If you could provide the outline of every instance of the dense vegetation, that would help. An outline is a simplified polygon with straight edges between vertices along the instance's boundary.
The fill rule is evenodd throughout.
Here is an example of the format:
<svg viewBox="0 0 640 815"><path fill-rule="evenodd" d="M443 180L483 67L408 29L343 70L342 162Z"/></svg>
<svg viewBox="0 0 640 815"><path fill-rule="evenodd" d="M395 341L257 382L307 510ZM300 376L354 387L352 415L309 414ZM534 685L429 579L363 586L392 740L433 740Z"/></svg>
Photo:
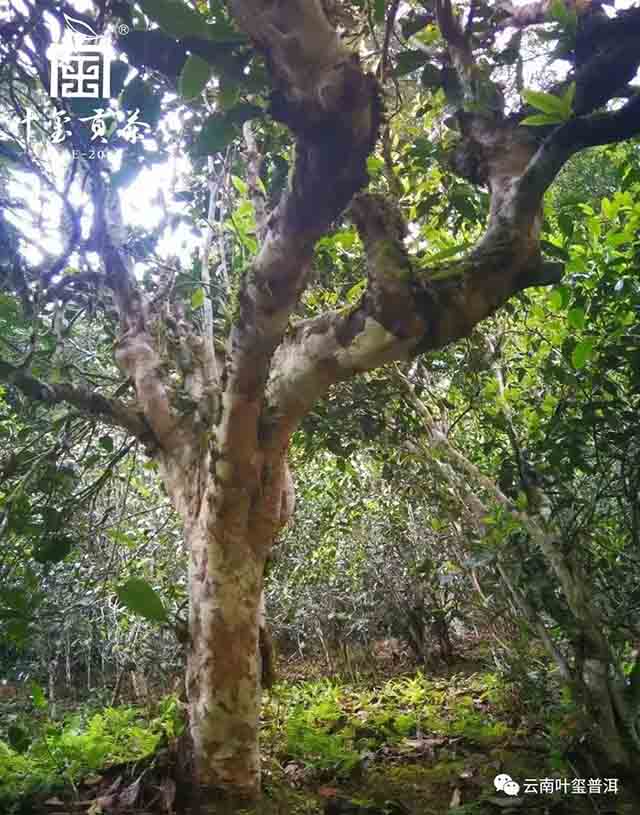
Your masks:
<svg viewBox="0 0 640 815"><path fill-rule="evenodd" d="M16 5L0 31L0 681L0 811L183 811L193 781L255 795L262 777L264 812L389 813L636 812L640 796L640 168L637 12L560 1L506 10L493 4L343 2L287 6L279 25L247 19L252 3L144 2ZM47 47L59 38L62 12L100 32L120 33L112 75L113 117L106 156L89 159L91 101L50 99ZM336 89L320 70L321 112L305 96L304 68L326 25L360 61L336 112L327 101ZM595 780L588 793L525 794L524 779ZM130 144L115 129L134 108L153 131ZM54 110L70 117L68 140L51 145ZM522 784L512 799L492 785L500 772ZM40 114L27 142L23 122L28 109ZM619 779L618 791L597 790L595 779ZM312 6L324 21L315 33L306 27ZM225 748L239 763L227 776Z"/></svg>

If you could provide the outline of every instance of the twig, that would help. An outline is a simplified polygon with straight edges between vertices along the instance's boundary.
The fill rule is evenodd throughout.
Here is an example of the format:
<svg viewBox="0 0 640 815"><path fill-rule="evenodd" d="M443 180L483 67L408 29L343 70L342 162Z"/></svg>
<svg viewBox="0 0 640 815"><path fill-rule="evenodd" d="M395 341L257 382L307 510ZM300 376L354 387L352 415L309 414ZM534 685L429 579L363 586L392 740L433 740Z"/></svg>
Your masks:
<svg viewBox="0 0 640 815"><path fill-rule="evenodd" d="M381 57L378 69L378 77L381 83L385 82L391 36L395 24L395 20L399 6L401 0L393 0L388 12L387 17Z"/></svg>
<svg viewBox="0 0 640 815"><path fill-rule="evenodd" d="M267 215L265 205L265 197L260 184L260 172L262 161L250 120L243 124L243 134L247 147L247 178L249 194L255 210L256 232L259 243L263 242L267 226Z"/></svg>

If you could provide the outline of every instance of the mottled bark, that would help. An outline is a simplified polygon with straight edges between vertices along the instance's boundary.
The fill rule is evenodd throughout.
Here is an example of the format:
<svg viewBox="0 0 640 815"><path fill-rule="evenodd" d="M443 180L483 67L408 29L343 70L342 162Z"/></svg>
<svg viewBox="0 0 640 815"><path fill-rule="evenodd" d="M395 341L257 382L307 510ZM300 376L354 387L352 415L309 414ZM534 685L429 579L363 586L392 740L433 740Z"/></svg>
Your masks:
<svg viewBox="0 0 640 815"><path fill-rule="evenodd" d="M256 546L243 534L233 541L220 542L204 524L198 524L190 534L190 639L188 653L187 686L190 725L196 762L197 780L205 788L227 788L249 798L257 796L260 788L259 724L260 694L258 647L259 614L264 564L261 546Z"/></svg>
<svg viewBox="0 0 640 815"><path fill-rule="evenodd" d="M285 459L261 456L256 468L261 480L251 479L241 486L227 487L223 479L230 471L227 461L187 439L185 446L161 455L161 472L174 504L183 517L189 560L190 606L186 688L197 785L206 791L227 791L240 798L255 798L260 791L259 726L262 669L269 681L273 681L269 652L269 642L264 609L263 582L266 560L277 533L293 509L293 485Z"/></svg>

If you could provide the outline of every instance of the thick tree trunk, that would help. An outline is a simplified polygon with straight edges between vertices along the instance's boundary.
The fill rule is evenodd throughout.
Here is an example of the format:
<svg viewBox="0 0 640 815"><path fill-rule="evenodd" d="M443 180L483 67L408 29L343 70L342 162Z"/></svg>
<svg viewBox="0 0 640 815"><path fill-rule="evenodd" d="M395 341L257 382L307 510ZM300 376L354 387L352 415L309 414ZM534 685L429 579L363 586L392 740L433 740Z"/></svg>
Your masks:
<svg viewBox="0 0 640 815"><path fill-rule="evenodd" d="M287 521L294 507L293 485L283 450L259 451L250 460L251 466L235 469L231 466L232 456L203 450L187 435L160 461L162 479L175 507L182 517L189 558L190 613L187 650L186 689L196 792L199 803L221 796L233 803L260 796L259 720L261 696L261 665L269 648L260 649L260 633L266 629L263 589L265 566L278 531ZM222 447L237 453L242 443L237 440Z"/></svg>
<svg viewBox="0 0 640 815"><path fill-rule="evenodd" d="M222 543L210 530L210 525L200 523L188 536L190 551L190 639L187 668L187 690L191 736L193 740L197 782L203 790L231 790L240 797L256 798L260 790L259 722L260 704L260 662L258 653L260 608L265 560L261 553L266 549L261 542L233 535L233 545Z"/></svg>

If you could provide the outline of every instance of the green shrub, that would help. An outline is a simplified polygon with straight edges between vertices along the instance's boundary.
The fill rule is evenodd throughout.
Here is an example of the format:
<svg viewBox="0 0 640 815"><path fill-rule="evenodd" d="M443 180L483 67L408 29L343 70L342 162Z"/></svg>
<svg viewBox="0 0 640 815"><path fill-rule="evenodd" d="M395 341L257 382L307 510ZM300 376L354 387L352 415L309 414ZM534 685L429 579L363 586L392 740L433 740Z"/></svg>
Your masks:
<svg viewBox="0 0 640 815"><path fill-rule="evenodd" d="M47 721L33 732L28 733L28 724L20 723L23 731L29 735L21 752L0 740L0 811L19 812L17 801L30 799L41 792L54 790L75 782L87 773L98 771L111 764L137 760L153 754L163 737L173 738L180 733L184 725L181 720L179 704L175 698L169 697L159 704L157 716L150 721L146 720L142 710L131 707L107 708L86 718L80 712L61 723Z"/></svg>

